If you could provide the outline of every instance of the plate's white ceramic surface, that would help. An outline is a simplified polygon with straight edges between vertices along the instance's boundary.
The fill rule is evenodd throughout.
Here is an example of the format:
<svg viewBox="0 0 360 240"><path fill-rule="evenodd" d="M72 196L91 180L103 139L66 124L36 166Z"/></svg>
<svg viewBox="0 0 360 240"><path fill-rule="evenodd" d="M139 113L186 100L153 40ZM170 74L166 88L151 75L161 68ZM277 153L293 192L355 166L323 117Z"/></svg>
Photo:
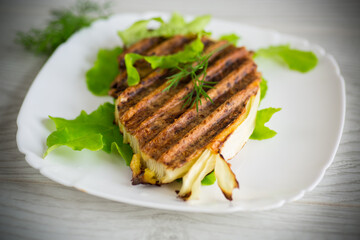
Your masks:
<svg viewBox="0 0 360 240"><path fill-rule="evenodd" d="M235 32L241 36L240 44L254 50L265 46L289 43L295 48L314 51L320 60L318 66L309 73L303 74L289 70L264 59L258 61L260 70L268 81L269 89L266 97L261 104L260 109L271 106L282 107L282 111L274 115L268 125L279 133L274 138L262 141L250 140L239 154L230 162L240 184L240 190L235 190L233 202L226 201L216 185L202 187L201 200L192 202L184 202L176 198L175 189L179 187L174 184L160 187L144 186L131 186L131 171L118 156L84 150L79 152L63 147L54 151L44 160L42 156L44 152L46 139L55 126L48 120L48 115L74 119L82 110L90 112L106 101L112 101L111 97L95 97L88 91L85 82L85 73L93 64L99 48L111 48L121 44L117 30L126 28L136 20L164 14L149 13L144 15L132 14L115 15L107 20L97 21L90 27L79 32L56 50L35 79L25 99L18 117L18 125L17 142L28 163L49 178L66 186L72 186L94 195L131 204L172 210L202 212L229 212L243 210L263 210L281 206L286 202L301 198L305 192L312 190L320 181L335 155L341 136L345 113L345 96L344 83L337 64L331 55L327 54L323 49L304 40L272 31L219 20L212 20L207 29L213 31L213 37L226 33Z"/></svg>

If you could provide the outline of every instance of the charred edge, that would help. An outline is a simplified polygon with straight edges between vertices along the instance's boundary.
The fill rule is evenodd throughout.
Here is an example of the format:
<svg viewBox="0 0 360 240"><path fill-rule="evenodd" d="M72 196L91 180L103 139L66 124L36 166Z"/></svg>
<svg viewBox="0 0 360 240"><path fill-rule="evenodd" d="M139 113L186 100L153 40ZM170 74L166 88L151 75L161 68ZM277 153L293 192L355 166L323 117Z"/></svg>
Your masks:
<svg viewBox="0 0 360 240"><path fill-rule="evenodd" d="M228 193L226 192L222 189L221 189L223 194L227 200L228 199L230 201L232 201L233 200L232 195L232 193Z"/></svg>
<svg viewBox="0 0 360 240"><path fill-rule="evenodd" d="M230 192L225 191L219 184L219 188L220 187L222 192L226 198L230 201L232 201L233 200L232 195L232 191ZM233 189L237 188L238 190L239 188L239 184L237 179L236 178L235 174L231 171L230 172L233 177L233 180L234 178L236 184L235 185ZM231 165L222 157L223 158L225 163L228 165L229 169L231 169Z"/></svg>
<svg viewBox="0 0 360 240"><path fill-rule="evenodd" d="M133 176L131 182L132 180L132 185L137 185L142 184L142 178L144 174L144 171L140 171L142 172L138 175L137 176Z"/></svg>
<svg viewBox="0 0 360 240"><path fill-rule="evenodd" d="M183 199L181 200L187 201L190 197L192 193L191 191L186 194L182 195L178 195L178 198Z"/></svg>
<svg viewBox="0 0 360 240"><path fill-rule="evenodd" d="M228 192L224 190L224 189L219 186L222 192L226 199L229 199L227 200L231 201L233 200L232 196L232 192ZM239 184L236 178L235 177L236 186L233 188L238 188L239 190ZM234 175L233 172L232 174Z"/></svg>
<svg viewBox="0 0 360 240"><path fill-rule="evenodd" d="M143 168L140 173L140 174L137 175L132 177L131 181L132 183L132 185L141 185L139 184L145 185L158 186L160 187L162 185L164 184L160 183L157 179L155 184L151 184L151 183L145 181L144 178L144 174L145 172Z"/></svg>
<svg viewBox="0 0 360 240"><path fill-rule="evenodd" d="M226 161L224 157L221 153L220 153L219 148L217 152L221 158L225 161Z"/></svg>

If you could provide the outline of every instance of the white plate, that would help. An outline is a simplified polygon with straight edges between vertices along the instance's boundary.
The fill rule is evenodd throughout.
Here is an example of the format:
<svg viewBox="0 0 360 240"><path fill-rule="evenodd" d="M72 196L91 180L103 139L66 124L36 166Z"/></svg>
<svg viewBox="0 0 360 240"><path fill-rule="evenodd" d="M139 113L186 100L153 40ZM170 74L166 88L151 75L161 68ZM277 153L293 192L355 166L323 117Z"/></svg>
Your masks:
<svg viewBox="0 0 360 240"><path fill-rule="evenodd" d="M230 162L240 184L240 190L234 191L234 200L228 203L216 185L202 187L201 200L192 202L184 202L176 198L175 189L179 187L174 184L160 187L146 186L131 186L131 171L118 156L84 150L80 152L63 147L52 152L46 159L41 159L45 149L46 138L55 127L48 119L48 115L73 119L83 110L90 112L106 101L112 101L111 97L96 97L88 91L85 82L85 73L92 65L100 48L111 48L122 44L116 30L124 29L138 19L161 15L168 18L167 14L149 13L143 15L135 14L116 15L106 20L100 20L72 36L67 42L59 47L43 67L33 83L24 101L17 120L18 127L17 141L20 151L25 154L26 161L33 167L40 170L41 174L66 186L71 186L91 194L113 200L143 206L181 211L202 212L226 212L269 209L282 206L286 202L297 200L317 185L332 161L338 147L343 127L345 112L345 91L344 82L334 58L319 47L309 43L305 40L272 31L225 21L213 19L207 29L212 31L214 37L224 33L234 32L242 36L239 45L244 45L253 50L265 46L290 43L292 47L315 52L319 59L318 66L309 73L303 74L290 70L266 60L258 61L260 70L268 81L269 90L260 107L282 107L282 111L275 114L268 125L279 133L274 138L262 141L249 141L240 153Z"/></svg>

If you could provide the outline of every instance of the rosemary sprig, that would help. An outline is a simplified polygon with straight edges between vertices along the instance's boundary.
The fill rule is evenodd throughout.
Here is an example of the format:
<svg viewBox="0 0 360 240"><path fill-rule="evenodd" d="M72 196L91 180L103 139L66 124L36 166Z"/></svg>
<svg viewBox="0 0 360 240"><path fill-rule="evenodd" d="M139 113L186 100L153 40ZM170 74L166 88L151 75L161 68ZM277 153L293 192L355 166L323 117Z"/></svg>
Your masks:
<svg viewBox="0 0 360 240"><path fill-rule="evenodd" d="M50 55L58 46L64 42L74 33L82 28L89 26L93 21L102 18L106 17L110 14L106 11L109 9L109 3L101 4L87 0L78 0L74 6L70 8L51 11L51 19L44 29L32 29L27 32L18 32L15 39L15 42L21 44L28 50L40 54Z"/></svg>

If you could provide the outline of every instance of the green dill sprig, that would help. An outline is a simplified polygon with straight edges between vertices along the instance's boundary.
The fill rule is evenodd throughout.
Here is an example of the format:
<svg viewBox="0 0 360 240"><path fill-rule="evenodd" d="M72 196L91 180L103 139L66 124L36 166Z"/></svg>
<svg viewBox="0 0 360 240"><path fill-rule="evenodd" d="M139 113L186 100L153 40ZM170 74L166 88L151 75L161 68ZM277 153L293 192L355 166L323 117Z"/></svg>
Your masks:
<svg viewBox="0 0 360 240"><path fill-rule="evenodd" d="M102 4L85 0L78 0L74 6L70 8L51 11L51 19L44 29L32 29L27 32L18 32L15 39L15 42L24 46L28 50L40 54L50 55L58 46L64 42L74 33L82 28L89 26L94 21L100 18L104 18L109 16L108 10L110 5L107 3Z"/></svg>
<svg viewBox="0 0 360 240"><path fill-rule="evenodd" d="M207 71L208 66L210 57L215 53L222 50L230 45L230 43L222 46L216 49L209 53L204 55L200 53L196 55L192 61L181 66L176 66L178 72L168 78L167 83L168 84L164 91L168 91L172 88L176 88L181 80L187 78L185 77L190 77L194 87L182 100L185 100L183 108L190 106L191 109L195 104L198 113L199 104L202 105L201 99L203 96L205 100L209 100L212 104L213 102L211 98L210 98L205 89L210 89L215 87L213 85L218 82L215 82L206 81Z"/></svg>
<svg viewBox="0 0 360 240"><path fill-rule="evenodd" d="M187 77L190 77L192 82L194 86L192 90L182 99L185 100L183 107L191 106L190 108L195 105L198 112L199 104L202 105L201 98L203 97L208 100L212 102L212 100L206 92L206 89L214 88L212 85L216 84L216 82L212 82L206 81L207 71L208 66L209 62L209 59L213 53L212 53L202 56L200 54L195 57L194 61L186 64L182 66L178 66L177 68L179 72L169 77L167 82L168 86L163 90L168 92L171 88L175 88L181 80Z"/></svg>

